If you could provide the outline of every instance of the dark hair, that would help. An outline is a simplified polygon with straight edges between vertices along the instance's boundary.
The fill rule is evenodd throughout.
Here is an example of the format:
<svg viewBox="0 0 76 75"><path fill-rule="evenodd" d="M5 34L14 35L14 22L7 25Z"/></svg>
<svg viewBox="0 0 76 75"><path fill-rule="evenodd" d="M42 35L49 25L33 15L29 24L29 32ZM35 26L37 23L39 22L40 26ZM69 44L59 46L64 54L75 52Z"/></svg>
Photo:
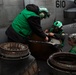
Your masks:
<svg viewBox="0 0 76 75"><path fill-rule="evenodd" d="M34 12L39 15L39 7L37 5L33 4L28 4L26 7L27 10Z"/></svg>

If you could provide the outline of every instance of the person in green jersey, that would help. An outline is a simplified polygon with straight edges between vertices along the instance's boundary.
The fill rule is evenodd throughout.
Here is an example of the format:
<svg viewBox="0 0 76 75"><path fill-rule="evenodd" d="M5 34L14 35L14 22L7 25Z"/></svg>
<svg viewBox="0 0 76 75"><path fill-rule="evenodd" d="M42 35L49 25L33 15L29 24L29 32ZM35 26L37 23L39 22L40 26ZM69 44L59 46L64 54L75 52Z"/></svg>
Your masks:
<svg viewBox="0 0 76 75"><path fill-rule="evenodd" d="M42 38L46 41L48 41L48 38L42 29L41 24L40 23L41 19L49 17L50 15L47 9L48 8L42 7L38 7L37 5L33 4L30 4L26 5L25 9L20 12L9 27L8 28L5 33L6 33L7 37L8 37L8 41L13 42L28 43L28 41L31 34L32 36L32 33L34 33Z"/></svg>
<svg viewBox="0 0 76 75"><path fill-rule="evenodd" d="M55 21L51 28L49 29L47 29L43 32L48 33L50 34L47 34L51 37L55 38L61 41L61 44L59 46L61 49L64 45L65 34L62 28L63 25L61 21Z"/></svg>
<svg viewBox="0 0 76 75"><path fill-rule="evenodd" d="M74 34L70 34L68 38L68 44L71 46L73 47L68 51L71 53L76 54L76 33L72 33Z"/></svg>

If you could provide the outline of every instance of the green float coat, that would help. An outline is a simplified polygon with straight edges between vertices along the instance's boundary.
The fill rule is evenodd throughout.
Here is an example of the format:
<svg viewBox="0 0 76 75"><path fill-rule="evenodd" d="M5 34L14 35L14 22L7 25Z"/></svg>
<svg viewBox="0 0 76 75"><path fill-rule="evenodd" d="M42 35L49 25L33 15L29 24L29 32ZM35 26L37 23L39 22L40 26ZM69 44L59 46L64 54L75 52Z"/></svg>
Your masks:
<svg viewBox="0 0 76 75"><path fill-rule="evenodd" d="M38 15L31 11L29 11L26 9L25 9L20 13L19 13L17 17L15 19L12 24L13 29L20 35L24 37L29 36L32 32L32 31L27 21L28 18L34 16L40 17Z"/></svg>

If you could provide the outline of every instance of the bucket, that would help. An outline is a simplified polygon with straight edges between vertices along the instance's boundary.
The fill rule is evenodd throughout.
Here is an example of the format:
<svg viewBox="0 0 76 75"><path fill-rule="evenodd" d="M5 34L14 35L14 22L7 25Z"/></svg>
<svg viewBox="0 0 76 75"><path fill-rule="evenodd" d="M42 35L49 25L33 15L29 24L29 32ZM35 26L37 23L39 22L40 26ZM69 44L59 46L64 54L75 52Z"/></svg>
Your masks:
<svg viewBox="0 0 76 75"><path fill-rule="evenodd" d="M76 55L74 54L72 54L68 52L58 52L53 54L48 58L47 63L51 69L51 71L53 74L54 75L76 75Z"/></svg>
<svg viewBox="0 0 76 75"><path fill-rule="evenodd" d="M57 52L61 51L57 48L54 47L56 46L51 45L53 44L47 43L42 39L36 35L33 35L31 39L35 41L36 39L36 42L30 42L29 44L29 48L31 53L36 59L43 60L47 60L50 55L56 52ZM39 41L41 42L38 42Z"/></svg>

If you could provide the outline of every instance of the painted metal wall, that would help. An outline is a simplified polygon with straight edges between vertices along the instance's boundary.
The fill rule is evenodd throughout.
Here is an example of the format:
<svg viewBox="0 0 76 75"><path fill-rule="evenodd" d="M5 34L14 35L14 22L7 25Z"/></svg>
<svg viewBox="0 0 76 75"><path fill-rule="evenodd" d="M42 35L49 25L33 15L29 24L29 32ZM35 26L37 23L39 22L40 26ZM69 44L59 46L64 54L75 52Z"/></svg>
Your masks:
<svg viewBox="0 0 76 75"><path fill-rule="evenodd" d="M55 9L54 5L55 7L54 2L55 4L54 0L24 0L25 6L30 3L33 3L39 6L40 8L41 6L44 7L48 8L49 11L51 15L50 18L44 19L40 22L43 24L41 24L43 28L44 29L50 27L53 23L55 17L54 13L55 15Z"/></svg>
<svg viewBox="0 0 76 75"><path fill-rule="evenodd" d="M39 6L43 6L47 8L49 9L47 10L49 10L51 14L50 18L44 19L41 21L43 29L48 28L53 24L54 20L54 19L59 20L63 22L63 24L66 24L70 22L70 20L64 18L63 15L63 10L67 9L68 8L75 7L75 5L73 1L74 0L0 0L0 27L2 27L7 26L11 24L13 20L17 15L27 4L31 3L35 4Z"/></svg>
<svg viewBox="0 0 76 75"><path fill-rule="evenodd" d="M72 21L69 19L64 18L64 10L76 7L75 3L74 5L74 0L61 0L62 2L61 2L61 7L57 8L57 6L55 10L56 12L55 11L57 20L61 20L63 23L64 24L70 24ZM63 4L62 3L63 1L65 1L65 5Z"/></svg>
<svg viewBox="0 0 76 75"><path fill-rule="evenodd" d="M11 24L11 23L15 17L23 8L23 0L0 0L0 27L3 27L8 25Z"/></svg>
<svg viewBox="0 0 76 75"><path fill-rule="evenodd" d="M74 0L24 0L25 6L30 3L34 3L39 6L42 6L47 7L51 14L51 15L49 19L42 20L42 27L45 28L43 29L48 28L53 24L54 20L58 20L62 21L64 25L67 24L71 23L71 21L67 19L64 18L64 13L63 13L65 9L66 9L70 8L75 7Z"/></svg>

